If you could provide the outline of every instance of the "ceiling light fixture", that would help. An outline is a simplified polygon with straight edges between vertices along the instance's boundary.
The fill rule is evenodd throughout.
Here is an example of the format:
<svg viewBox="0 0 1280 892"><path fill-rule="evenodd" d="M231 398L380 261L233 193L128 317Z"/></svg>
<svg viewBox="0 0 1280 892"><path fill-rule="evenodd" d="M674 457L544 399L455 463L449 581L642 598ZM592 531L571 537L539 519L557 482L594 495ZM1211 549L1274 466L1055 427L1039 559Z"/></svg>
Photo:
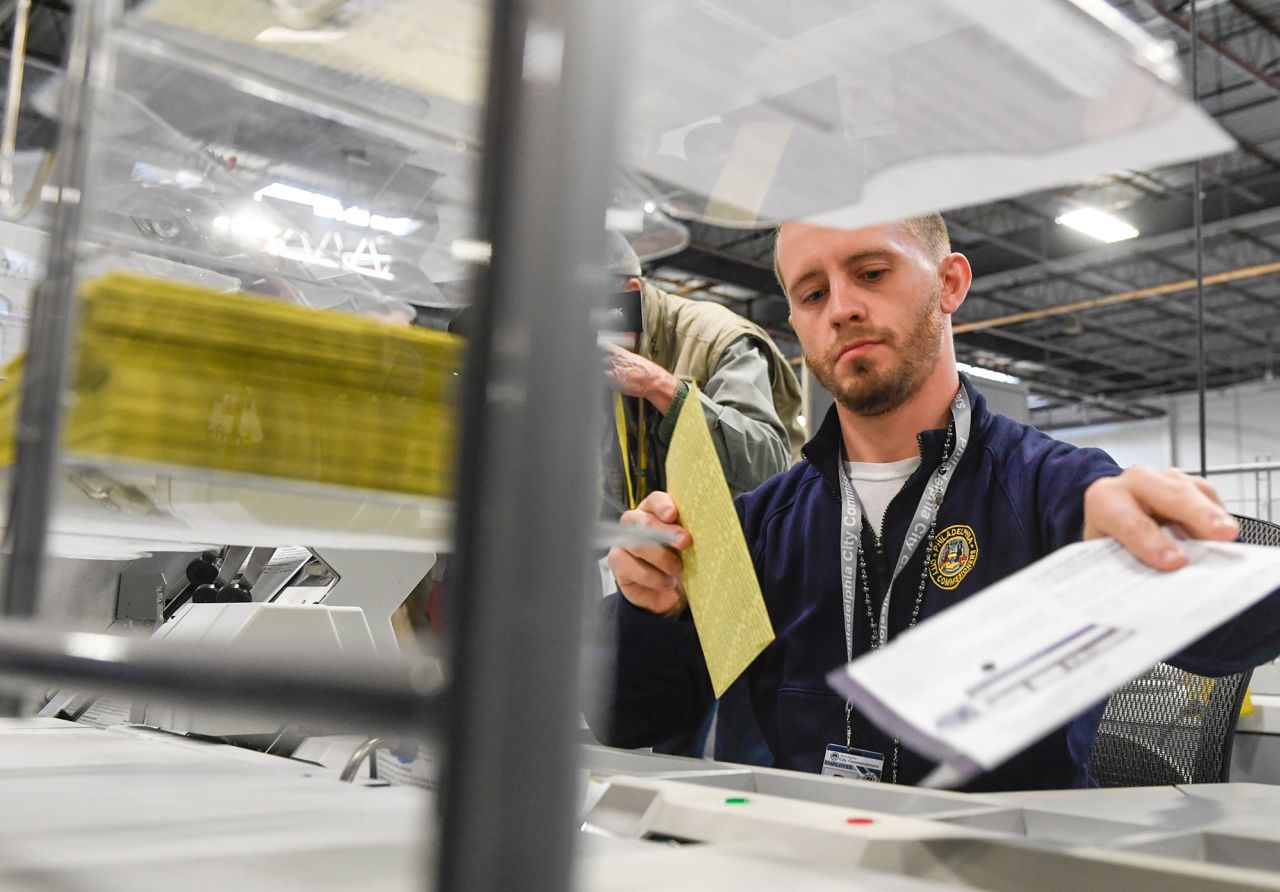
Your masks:
<svg viewBox="0 0 1280 892"><path fill-rule="evenodd" d="M956 366L958 370L974 377L1012 384L1021 384L1021 379L1016 376L978 366L971 365L963 362L957 362Z"/></svg>
<svg viewBox="0 0 1280 892"><path fill-rule="evenodd" d="M486 265L490 261L492 254L492 245L487 241L472 239L456 239L451 243L450 250L451 256L457 261Z"/></svg>
<svg viewBox="0 0 1280 892"><path fill-rule="evenodd" d="M255 41L262 43L291 44L326 44L335 42L345 37L348 32L338 29L301 29L273 26L264 29L255 36Z"/></svg>
<svg viewBox="0 0 1280 892"><path fill-rule="evenodd" d="M605 228L617 232L641 233L644 228L644 213L638 208L607 208L605 216Z"/></svg>
<svg viewBox="0 0 1280 892"><path fill-rule="evenodd" d="M1141 233L1131 225L1109 214L1091 207L1082 207L1063 214L1055 219L1055 223L1067 226L1106 243L1112 243L1134 238Z"/></svg>
<svg viewBox="0 0 1280 892"><path fill-rule="evenodd" d="M233 237L245 242L252 243L264 242L281 234L281 228L262 214L248 207L229 216L221 215L214 218L212 222L212 229L215 234L226 237Z"/></svg>
<svg viewBox="0 0 1280 892"><path fill-rule="evenodd" d="M280 182L274 182L256 192L253 197L260 202L266 197L310 207L314 215L323 219L337 220L356 227L369 228L399 236L409 236L421 227L421 223L408 217L389 217L371 213L368 209L357 206L344 206L341 200L334 196L316 192Z"/></svg>

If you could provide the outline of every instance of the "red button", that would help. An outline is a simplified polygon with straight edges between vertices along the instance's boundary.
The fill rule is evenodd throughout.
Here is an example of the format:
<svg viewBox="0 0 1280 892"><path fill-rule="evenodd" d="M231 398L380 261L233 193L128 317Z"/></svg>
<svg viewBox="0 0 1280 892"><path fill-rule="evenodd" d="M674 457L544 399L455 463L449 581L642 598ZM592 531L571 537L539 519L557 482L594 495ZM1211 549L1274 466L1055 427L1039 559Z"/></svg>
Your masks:
<svg viewBox="0 0 1280 892"><path fill-rule="evenodd" d="M870 825L874 823L873 819L862 817L853 817L847 819L847 823L851 825Z"/></svg>

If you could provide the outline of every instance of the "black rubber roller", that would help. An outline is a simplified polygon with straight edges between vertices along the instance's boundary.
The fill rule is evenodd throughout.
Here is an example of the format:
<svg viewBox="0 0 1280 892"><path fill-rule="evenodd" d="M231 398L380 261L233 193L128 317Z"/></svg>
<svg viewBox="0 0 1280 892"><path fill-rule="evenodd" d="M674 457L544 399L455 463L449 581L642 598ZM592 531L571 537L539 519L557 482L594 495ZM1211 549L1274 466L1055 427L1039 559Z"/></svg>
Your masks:
<svg viewBox="0 0 1280 892"><path fill-rule="evenodd" d="M211 582L198 585L192 592L191 599L192 603L218 603L219 587Z"/></svg>
<svg viewBox="0 0 1280 892"><path fill-rule="evenodd" d="M190 583L197 586L212 583L218 578L219 569L215 557L207 553L187 564L186 575Z"/></svg>
<svg viewBox="0 0 1280 892"><path fill-rule="evenodd" d="M251 587L240 580L236 580L223 586L218 593L218 601L222 603L246 603L252 601Z"/></svg>

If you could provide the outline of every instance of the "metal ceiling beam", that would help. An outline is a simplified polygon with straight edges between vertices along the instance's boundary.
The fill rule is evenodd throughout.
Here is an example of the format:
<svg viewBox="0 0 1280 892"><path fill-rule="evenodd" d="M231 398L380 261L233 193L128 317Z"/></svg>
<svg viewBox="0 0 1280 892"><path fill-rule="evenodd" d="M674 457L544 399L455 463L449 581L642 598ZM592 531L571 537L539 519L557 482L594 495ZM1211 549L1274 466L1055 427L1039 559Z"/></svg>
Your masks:
<svg viewBox="0 0 1280 892"><path fill-rule="evenodd" d="M991 329L984 333L990 336L1022 345L1022 346L1054 353L1097 366L1104 366L1116 371L1145 378L1153 382L1161 381L1158 376L1143 368L1119 361L1084 352L1071 347L1028 336L1004 329Z"/></svg>
<svg viewBox="0 0 1280 892"><path fill-rule="evenodd" d="M1231 5L1251 20L1259 27L1280 40L1280 28L1257 10L1245 0L1229 0Z"/></svg>
<svg viewBox="0 0 1280 892"><path fill-rule="evenodd" d="M1242 151L1267 165L1269 168L1280 170L1280 159L1273 155L1265 151L1258 145L1245 139L1237 134L1232 134L1240 149Z"/></svg>
<svg viewBox="0 0 1280 892"><path fill-rule="evenodd" d="M1263 374L1268 366L1267 356L1255 356L1233 369L1223 369L1216 373L1218 378L1228 378L1231 384L1243 380L1252 380ZM1196 368L1193 364L1173 367L1168 367L1162 370L1169 377L1194 383L1196 375ZM1150 394L1150 388L1132 388L1128 389L1103 387L1099 389L1100 393L1117 398L1123 398L1132 393Z"/></svg>
<svg viewBox="0 0 1280 892"><path fill-rule="evenodd" d="M1158 410L1153 407L1110 396L1110 389L1097 387L1097 376L1092 374L1067 372L1060 366L1046 365L1038 369L1018 368L1012 371L1024 383L1040 394L1055 392L1060 395L1067 394L1074 400L1084 399L1086 395L1105 398L1132 417L1147 417ZM957 343L957 356L960 360L981 366L989 364L988 355L996 349L982 341L995 340L996 333L985 333L979 336L982 340L967 339ZM1162 379L1157 379L1158 385L1163 383Z"/></svg>
<svg viewBox="0 0 1280 892"><path fill-rule="evenodd" d="M1210 373L1225 375L1234 380L1239 378L1243 371L1264 371L1280 362L1280 342L1270 342L1254 347L1229 347L1222 343L1220 337L1211 339L1211 352L1216 352L1221 357ZM1182 380L1194 381L1194 365L1187 356L1184 361L1167 363L1167 365L1148 365L1148 370L1157 375ZM1261 330L1276 330L1280 323L1280 315L1270 315L1251 320ZM1132 390L1134 386L1143 386L1136 383L1125 388ZM1102 382L1101 388L1106 389L1108 385ZM1178 337L1190 337L1189 333Z"/></svg>
<svg viewBox="0 0 1280 892"><path fill-rule="evenodd" d="M1221 311L1229 308L1219 307L1220 311L1207 317L1212 325L1222 330L1230 332L1243 340L1259 345L1269 344L1269 338L1261 335L1254 329L1241 324ZM1257 293L1238 282L1224 283L1224 290L1228 293L1244 298L1244 302L1268 309L1276 307L1276 301ZM1200 275L1196 269L1187 267L1168 258L1150 255L1151 259L1172 270L1185 276ZM1161 304L1161 308L1179 315L1190 311L1176 303ZM1231 305L1230 310L1235 311L1235 305Z"/></svg>
<svg viewBox="0 0 1280 892"><path fill-rule="evenodd" d="M1253 328L1242 325L1230 316L1216 311L1206 315L1206 320L1215 328L1232 333L1237 337L1256 346L1269 345L1269 339L1261 335ZM1223 291L1243 298L1245 302L1260 306L1269 311L1275 309L1276 301L1259 294L1237 282L1221 283ZM1135 258L1169 269L1182 276L1189 277L1197 275L1197 271L1162 255L1149 252L1135 252ZM1126 291L1133 287L1133 282L1127 279L1100 273L1088 273L1089 278L1110 288ZM1161 311L1176 316L1198 318L1198 311L1175 302L1160 303ZM1224 266L1247 267L1255 264L1233 260ZM1097 318L1110 323L1110 313ZM1140 275L1139 280L1147 280L1150 276Z"/></svg>
<svg viewBox="0 0 1280 892"><path fill-rule="evenodd" d="M1232 235L1238 238L1263 248L1280 257L1280 246L1273 243L1252 233L1241 231L1232 231Z"/></svg>
<svg viewBox="0 0 1280 892"><path fill-rule="evenodd" d="M734 238L718 246L718 250L727 251L755 241L759 241L766 236L772 234L772 230L754 231Z"/></svg>
<svg viewBox="0 0 1280 892"><path fill-rule="evenodd" d="M1074 281L1105 294L1109 290L1128 290L1135 287L1135 283L1098 272L1088 272L1071 277ZM1203 318L1216 327L1233 332L1237 337L1256 345L1263 345L1268 342L1252 331L1216 314L1205 314ZM1134 253L1166 267L1173 267L1185 275L1191 272L1164 258L1149 252L1138 251ZM1017 200L1009 200L1008 204L1032 216L1039 216L1048 224L1049 217L1036 209L1025 207ZM1170 314L1181 315L1192 314L1200 319L1200 310L1191 311L1174 304L1162 305ZM1269 302L1237 287L1232 290L1253 301L1263 303L1269 306ZM1192 209L1198 219L1201 208L1197 204Z"/></svg>
<svg viewBox="0 0 1280 892"><path fill-rule="evenodd" d="M1208 370L1209 379L1231 383L1258 377L1275 365L1279 345L1270 344L1261 346L1218 352L1222 359ZM1162 385L1148 385L1137 382L1126 384L1111 382L1099 382L1098 391L1114 396L1140 395L1152 392L1166 392L1195 389L1197 385L1197 364L1190 361L1159 366L1153 366L1149 369L1170 383Z"/></svg>
<svg viewBox="0 0 1280 892"><path fill-rule="evenodd" d="M1105 376L1107 369L1104 361L1093 361L1095 367L1104 370L1100 372L1067 370L1061 363L1044 364L1039 370L1017 369L1014 373L1038 394L1055 393L1059 395L1069 394L1072 400L1082 399L1084 394L1102 395L1118 406L1124 403L1126 414L1132 417L1147 417L1149 407L1131 404L1124 398L1110 395L1124 389L1125 384ZM1010 345L1002 342L1001 333L991 332L969 337L957 343L957 356L963 361L981 366L989 363L988 356L992 353L1015 357L1020 353L1027 354L1026 361L1046 363L1045 356L1031 356L1028 348L1018 344ZM1163 379L1141 379L1149 386L1165 386Z"/></svg>
<svg viewBox="0 0 1280 892"><path fill-rule="evenodd" d="M1188 291L1196 287L1196 279L1191 278L1101 296L1059 305L960 324L954 327L956 334L1016 324L1053 316L1065 315L1108 306ZM1204 284L1208 286L1273 274L1280 273L1280 261L1211 274L1204 277Z"/></svg>
<svg viewBox="0 0 1280 892"><path fill-rule="evenodd" d="M1122 336L1113 328L1081 319L1083 329L1114 338L1118 350L1141 346L1179 360L1185 360L1195 356L1195 351L1164 339L1141 334L1131 328L1124 328ZM992 329L958 336L957 343L983 345L982 338L998 339L1013 333L1005 329ZM1007 344L988 343L985 347L991 351L1034 362L1046 362L1045 353L1033 354L1010 349ZM1131 374L1130 369L1117 367L1104 353L1091 357L1103 375ZM1047 345L1053 343L1052 339L1017 333L1027 338L1035 345ZM1003 298L995 298L994 302L1016 307L1026 306L1008 301Z"/></svg>
<svg viewBox="0 0 1280 892"><path fill-rule="evenodd" d="M1118 423L1150 419L1136 419L1103 407L1082 407L1080 414L1063 418L1057 416L1065 408L1072 408L1080 405L1078 401L1062 396L1049 405L1033 408L1031 412L1031 423L1038 429L1050 433L1060 430L1102 424ZM1100 410L1101 414L1096 416L1092 413L1096 410Z"/></svg>
<svg viewBox="0 0 1280 892"><path fill-rule="evenodd" d="M751 289L764 294L772 294L785 301L770 265L703 244L692 243L682 251L662 259L659 264L682 270L692 274Z"/></svg>
<svg viewBox="0 0 1280 892"><path fill-rule="evenodd" d="M1229 47L1220 41L1200 31L1197 36L1200 43L1208 47L1243 73L1280 96L1280 80L1264 71L1260 68L1242 57ZM1143 0L1142 5L1148 8L1157 15L1166 20L1187 34L1191 35L1191 26L1188 21L1161 7L1156 3Z"/></svg>
<svg viewBox="0 0 1280 892"><path fill-rule="evenodd" d="M1265 205L1265 200L1262 196L1234 183L1226 178L1206 168L1203 172L1204 177L1211 182L1227 189L1256 205Z"/></svg>
<svg viewBox="0 0 1280 892"><path fill-rule="evenodd" d="M1033 390L1041 394L1068 399L1077 404L1096 407L1135 420L1140 420L1161 417L1166 414L1163 409L1125 400L1119 400L1090 391L1024 377L1023 381Z"/></svg>
<svg viewBox="0 0 1280 892"><path fill-rule="evenodd" d="M1161 387L1143 388L1127 391L1112 390L1105 393L1110 399L1140 400L1168 394L1189 392L1195 390L1195 368L1188 365L1186 379L1190 383L1179 388ZM1241 375L1239 370L1223 370L1208 373L1207 389L1212 390L1238 385L1254 379L1258 376Z"/></svg>
<svg viewBox="0 0 1280 892"><path fill-rule="evenodd" d="M1068 256L995 272L981 273L975 277L972 293L983 295L1038 283L1045 280L1088 270L1130 257L1136 252L1151 253L1182 247L1194 241L1194 233L1189 225L1155 235L1145 235L1128 241L1099 246ZM1206 239L1228 234L1238 235L1249 230L1280 224L1280 194L1268 200L1273 206L1216 220L1203 226Z"/></svg>
<svg viewBox="0 0 1280 892"><path fill-rule="evenodd" d="M1124 342L1142 343L1161 352L1185 358L1198 357L1198 351L1184 346L1179 340L1167 338L1151 338L1137 334L1134 327L1113 324L1108 320L1096 316L1091 320L1080 320L1083 325L1093 331L1103 333ZM1208 317L1213 327L1227 332L1259 348L1270 349L1269 338L1233 321L1215 314ZM1160 305L1162 311L1172 316L1198 318L1197 311L1174 302L1167 302ZM1167 377L1155 388L1162 392L1185 389L1195 385L1195 381ZM1127 290L1128 282L1116 278L1087 273L1087 279L1094 279L1118 288ZM1215 358L1215 368L1223 374L1238 375L1238 369ZM1109 362L1104 353L1090 357L1099 368L1106 369ZM1094 281L1085 281L1084 277L1070 277L1079 284L1105 291ZM1116 382L1116 386L1109 392L1123 392L1138 382ZM1261 297L1242 291L1238 286L1231 288L1232 293L1239 293L1247 299L1263 301ZM995 333L993 329L977 334L971 333L963 337L967 339ZM1170 263L1161 257L1147 257L1152 261L1166 266ZM983 299L1004 302L998 297L984 295Z"/></svg>
<svg viewBox="0 0 1280 892"><path fill-rule="evenodd" d="M1144 336L1128 328L1118 329L1086 318L1079 321L1082 326L1096 332L1109 336L1118 340L1141 344L1172 355L1193 356L1195 351L1189 351L1176 344ZM997 245L1033 259L1039 257L1034 250L1020 245L1008 243L1005 239L964 224L957 224L961 230L966 230ZM998 295L989 293L978 295L984 299L1020 307L1020 312L1033 311L1023 303L1010 300L1008 295L1003 293ZM1079 275L1069 275L1065 277L1085 287L1094 289L1105 294L1107 289L1081 279Z"/></svg>
<svg viewBox="0 0 1280 892"><path fill-rule="evenodd" d="M974 280L973 293L984 294L1086 270L1141 251L1158 251L1187 244L1193 240L1191 198L1183 194L1134 206L1130 211L1143 235L1133 240L1102 246L1083 235L1062 226L1038 225L1004 236L1001 243L980 244L966 252L978 275ZM1247 229L1280 223L1280 174L1270 172L1264 176L1242 180L1233 185L1206 190L1204 232L1207 238L1237 229ZM1247 199L1234 190L1237 185L1253 193ZM963 224L962 214L948 217L954 223ZM1268 206L1258 210L1258 197Z"/></svg>

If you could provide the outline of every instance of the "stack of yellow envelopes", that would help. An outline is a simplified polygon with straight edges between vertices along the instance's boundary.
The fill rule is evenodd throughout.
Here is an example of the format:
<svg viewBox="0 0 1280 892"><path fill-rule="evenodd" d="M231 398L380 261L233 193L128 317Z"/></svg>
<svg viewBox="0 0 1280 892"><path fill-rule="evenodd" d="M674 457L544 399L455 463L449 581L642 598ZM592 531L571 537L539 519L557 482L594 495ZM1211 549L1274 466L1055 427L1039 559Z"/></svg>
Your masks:
<svg viewBox="0 0 1280 892"><path fill-rule="evenodd" d="M64 446L74 452L434 496L448 495L452 482L456 396L462 357L461 340L445 333L387 326L358 317L317 311L260 297L223 294L188 285L131 275L114 274L85 283ZM11 363L0 391L0 427L7 428L0 459L12 463L14 403L22 358Z"/></svg>

